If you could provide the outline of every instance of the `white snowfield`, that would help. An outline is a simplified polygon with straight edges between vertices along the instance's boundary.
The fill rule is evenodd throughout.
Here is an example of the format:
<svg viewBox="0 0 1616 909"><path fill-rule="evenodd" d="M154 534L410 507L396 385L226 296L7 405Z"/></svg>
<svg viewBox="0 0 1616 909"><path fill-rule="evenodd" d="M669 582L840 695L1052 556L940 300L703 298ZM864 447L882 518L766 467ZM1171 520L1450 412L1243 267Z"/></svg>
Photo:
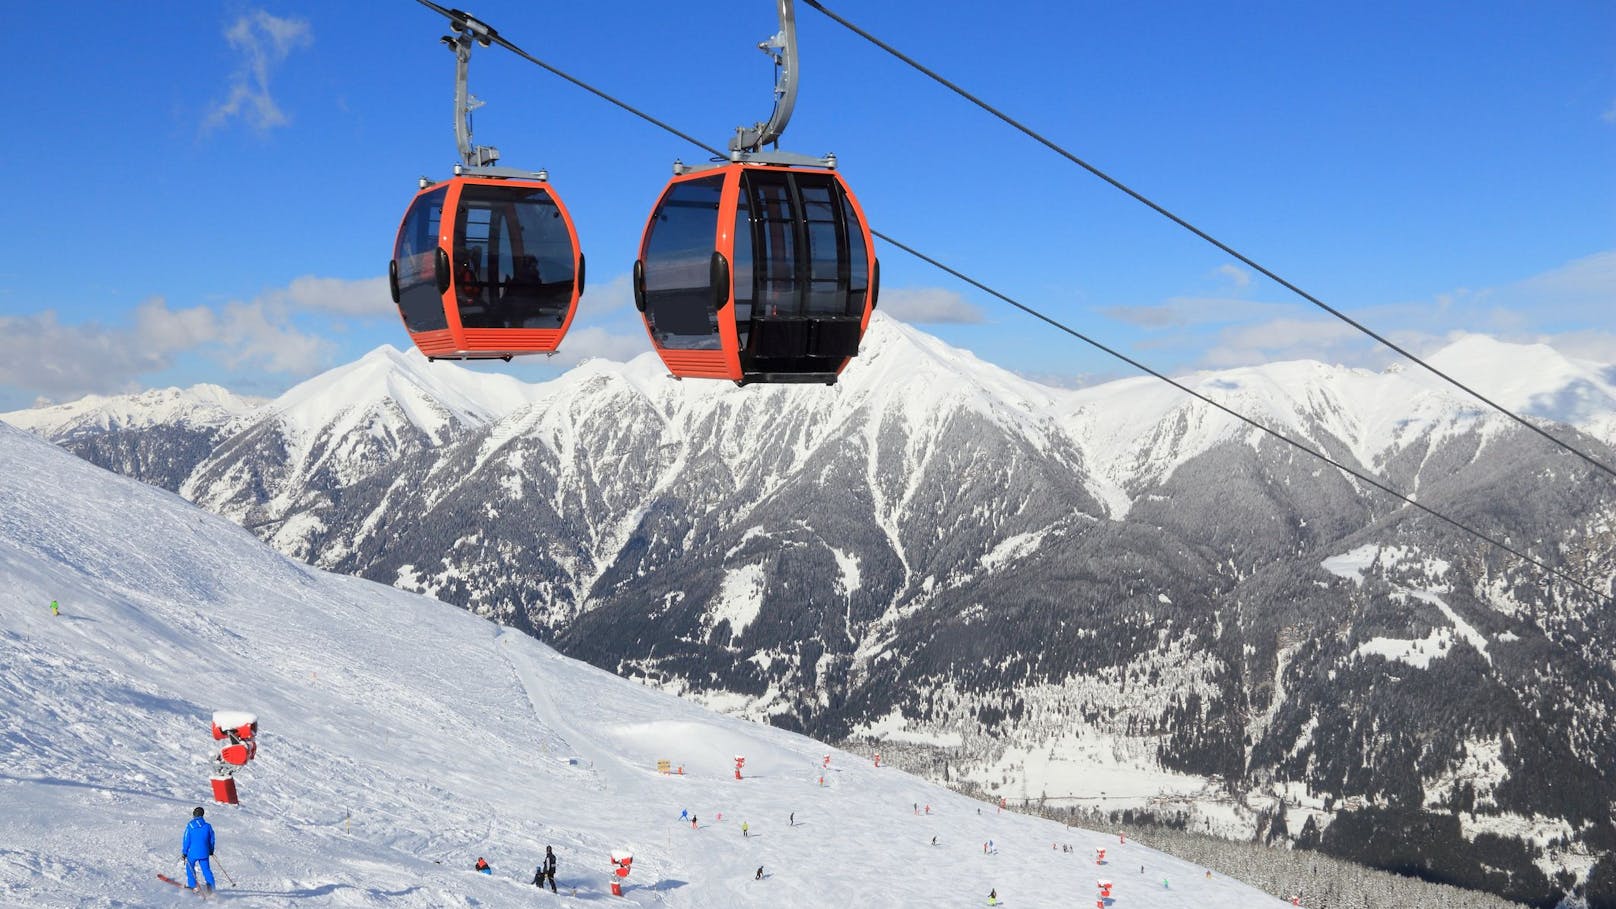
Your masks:
<svg viewBox="0 0 1616 909"><path fill-rule="evenodd" d="M1007 813L797 735L723 716L560 656L541 643L434 600L292 563L237 527L159 490L109 474L14 428L0 426L0 574L5 584L0 644L0 906L189 906L196 897L155 879L158 871L180 878L180 836L194 806L204 805L217 833L220 901L248 906L769 906L982 906L993 888L1009 907L1093 906L1096 878L1111 879L1115 908L1284 906L1284 902L1116 836ZM214 806L208 797L214 711L250 711L260 719L259 756L237 774L241 806ZM547 844L558 854L560 894L537 894L529 882ZM612 851L635 856L622 899L609 896ZM683 767L684 776L657 773L658 758ZM745 780L733 780L734 755L745 755ZM492 877L471 871L479 855L492 863Z"/></svg>

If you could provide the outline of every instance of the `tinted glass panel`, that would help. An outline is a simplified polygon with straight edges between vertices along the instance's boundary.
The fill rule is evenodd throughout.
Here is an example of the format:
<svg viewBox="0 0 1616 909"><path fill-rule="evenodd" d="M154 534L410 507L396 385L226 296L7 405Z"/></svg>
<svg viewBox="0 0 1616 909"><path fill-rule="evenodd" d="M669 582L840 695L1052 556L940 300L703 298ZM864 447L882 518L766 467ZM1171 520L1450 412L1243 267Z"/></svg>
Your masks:
<svg viewBox="0 0 1616 909"><path fill-rule="evenodd" d="M840 214L842 198L832 176L821 174L798 174L798 184L803 204L804 220L809 252L807 273L806 314L819 317L832 317L848 315L846 225Z"/></svg>
<svg viewBox="0 0 1616 909"><path fill-rule="evenodd" d="M743 176L743 190L751 205L751 247L756 306L752 309L753 319L846 318L862 316L868 285L868 254L862 228L840 183L830 174L811 172L782 172L756 171ZM737 256L741 250L738 220Z"/></svg>
<svg viewBox="0 0 1616 909"><path fill-rule="evenodd" d="M553 328L561 325L571 305L574 289L576 253L571 235L557 205L545 188L521 184L503 185L466 184L457 211L453 256L455 295L463 326L474 328Z"/></svg>
<svg viewBox="0 0 1616 909"><path fill-rule="evenodd" d="M394 258L398 264L399 308L409 332L419 332L444 329L447 325L442 298L437 292L435 265L438 230L446 191L446 187L417 197L404 219L395 245Z"/></svg>
<svg viewBox="0 0 1616 909"><path fill-rule="evenodd" d="M748 342L755 295L751 211L748 193L744 190L738 194L733 233L734 241L732 268L734 299L733 303L739 344L743 350Z"/></svg>
<svg viewBox="0 0 1616 909"><path fill-rule="evenodd" d="M798 230L789 174L763 171L746 174L743 182L750 195L752 204L756 306L754 313L759 318L793 317L801 314L799 263L797 255Z"/></svg>
<svg viewBox="0 0 1616 909"><path fill-rule="evenodd" d="M657 345L667 348L692 349L717 349L720 345L710 269L716 242L722 175L673 184L656 207L647 235L643 262L647 322Z"/></svg>

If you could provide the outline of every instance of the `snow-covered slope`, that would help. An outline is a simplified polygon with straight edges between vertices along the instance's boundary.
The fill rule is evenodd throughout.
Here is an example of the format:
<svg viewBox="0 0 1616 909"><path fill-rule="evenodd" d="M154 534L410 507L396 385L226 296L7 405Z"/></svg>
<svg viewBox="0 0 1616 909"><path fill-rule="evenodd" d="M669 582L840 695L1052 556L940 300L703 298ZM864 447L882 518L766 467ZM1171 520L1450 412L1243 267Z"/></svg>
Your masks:
<svg viewBox="0 0 1616 909"><path fill-rule="evenodd" d="M243 806L211 808L229 900L251 905L482 906L526 904L537 898L526 883L546 843L560 854L560 905L594 904L605 898L611 849L636 854L625 903L672 906L980 906L991 887L1012 907L1085 905L1097 877L1115 878L1118 905L1142 907L1249 907L1282 903L1224 878L1205 879L1199 868L1112 836L1005 813L792 734L721 716L566 659L535 641L436 601L292 563L232 524L164 492L111 475L10 427L0 429L0 568L8 587L0 635L0 904L36 906L177 905L190 898L153 878L176 870L177 840L193 805L206 802L210 711L221 708L253 709L263 722L260 757L240 774ZM655 773L661 757L684 765L684 777ZM746 755L747 780L729 778L735 754ZM493 863L491 879L469 870L478 855ZM679 822L681 809L699 815L700 830ZM1110 865L1094 866L1096 846L1110 849Z"/></svg>

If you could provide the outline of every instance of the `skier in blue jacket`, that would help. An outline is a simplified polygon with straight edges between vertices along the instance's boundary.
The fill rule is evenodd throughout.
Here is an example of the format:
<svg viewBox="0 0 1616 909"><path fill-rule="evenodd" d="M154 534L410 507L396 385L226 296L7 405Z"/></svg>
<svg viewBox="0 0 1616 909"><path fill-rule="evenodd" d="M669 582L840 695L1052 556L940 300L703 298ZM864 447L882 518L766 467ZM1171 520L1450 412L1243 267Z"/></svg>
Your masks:
<svg viewBox="0 0 1616 909"><path fill-rule="evenodd" d="M209 861L215 850L215 837L213 829L203 818L204 810L201 806L193 810L193 818L186 826L182 839L182 858L186 867L186 880L188 888L197 889L196 866L200 865L207 892L212 892L215 884Z"/></svg>

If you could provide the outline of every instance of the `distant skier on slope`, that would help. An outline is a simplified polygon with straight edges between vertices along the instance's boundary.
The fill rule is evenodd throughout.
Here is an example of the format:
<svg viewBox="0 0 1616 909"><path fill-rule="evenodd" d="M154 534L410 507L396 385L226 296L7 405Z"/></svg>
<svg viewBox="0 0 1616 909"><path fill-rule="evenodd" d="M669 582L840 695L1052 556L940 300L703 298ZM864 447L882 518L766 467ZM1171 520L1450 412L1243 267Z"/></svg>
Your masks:
<svg viewBox="0 0 1616 909"><path fill-rule="evenodd" d="M764 875L764 869L761 864L757 869L755 876L755 880L762 880Z"/></svg>
<svg viewBox="0 0 1616 909"><path fill-rule="evenodd" d="M542 890L547 880L553 893L557 892L557 887L555 881L556 859L552 847L547 846L545 857L542 864L537 868L535 877L532 883Z"/></svg>
<svg viewBox="0 0 1616 909"><path fill-rule="evenodd" d="M480 873L491 875L492 873L490 864L482 857L478 857L475 863L475 870Z"/></svg>
<svg viewBox="0 0 1616 909"><path fill-rule="evenodd" d="M210 864L210 857L214 854L216 842L213 828L204 818L204 809L199 806L194 809L192 819L187 825L182 836L182 859L186 868L186 886L193 890L199 890L195 867L200 866L205 886L203 893L211 893L216 885Z"/></svg>
<svg viewBox="0 0 1616 909"><path fill-rule="evenodd" d="M998 900L996 892L996 888L992 888L990 892L988 901L990 906L997 905Z"/></svg>
<svg viewBox="0 0 1616 909"><path fill-rule="evenodd" d="M53 599L50 604L50 609L53 616L59 616L59 609L58 602Z"/></svg>

